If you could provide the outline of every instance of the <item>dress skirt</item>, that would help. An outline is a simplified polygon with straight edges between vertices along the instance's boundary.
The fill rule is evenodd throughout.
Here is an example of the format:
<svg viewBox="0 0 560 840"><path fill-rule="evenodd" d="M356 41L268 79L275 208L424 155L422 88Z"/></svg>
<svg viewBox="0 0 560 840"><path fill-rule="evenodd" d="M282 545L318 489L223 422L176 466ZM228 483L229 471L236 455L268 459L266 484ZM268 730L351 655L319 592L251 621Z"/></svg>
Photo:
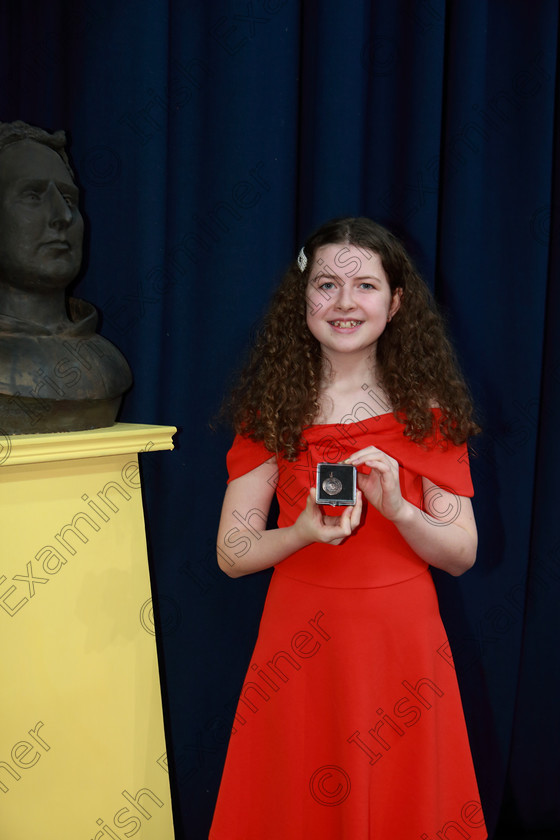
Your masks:
<svg viewBox="0 0 560 840"><path fill-rule="evenodd" d="M359 588L325 586L294 579L278 568L272 577L256 645L238 705L210 840L410 840L469 837L478 840L487 838L456 678L430 572L425 570L407 580L388 585Z"/></svg>

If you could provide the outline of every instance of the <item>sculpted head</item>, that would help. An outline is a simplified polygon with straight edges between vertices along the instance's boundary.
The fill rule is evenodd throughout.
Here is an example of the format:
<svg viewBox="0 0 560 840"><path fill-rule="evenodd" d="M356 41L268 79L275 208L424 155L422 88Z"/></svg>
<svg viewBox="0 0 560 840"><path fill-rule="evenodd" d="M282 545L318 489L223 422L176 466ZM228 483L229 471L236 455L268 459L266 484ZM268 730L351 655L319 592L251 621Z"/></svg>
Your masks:
<svg viewBox="0 0 560 840"><path fill-rule="evenodd" d="M45 292L63 289L75 278L80 268L82 256L83 220L78 207L79 192L65 150L65 134L61 131L52 134L21 122L0 125L0 285L24 291Z"/></svg>

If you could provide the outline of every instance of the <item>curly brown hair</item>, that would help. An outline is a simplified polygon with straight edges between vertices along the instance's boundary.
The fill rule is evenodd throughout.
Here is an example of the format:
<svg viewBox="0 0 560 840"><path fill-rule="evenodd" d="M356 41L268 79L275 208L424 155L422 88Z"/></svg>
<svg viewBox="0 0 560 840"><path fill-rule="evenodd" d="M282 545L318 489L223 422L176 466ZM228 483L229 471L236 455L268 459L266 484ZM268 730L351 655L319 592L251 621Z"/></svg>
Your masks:
<svg viewBox="0 0 560 840"><path fill-rule="evenodd" d="M404 434L420 443L434 433L437 423L443 437L458 445L480 430L473 418L472 402L446 333L443 320L429 290L415 270L401 242L389 230L366 218L343 218L329 221L309 237L302 250L308 262L302 272L296 260L289 267L273 298L255 342L251 355L230 397L229 408L235 430L263 443L271 451L293 461L305 446L302 433L320 414L320 395L324 364L320 344L310 331L306 323L307 306L306 291L315 250L323 245L342 244L364 248L379 255L392 292L402 289L400 307L377 342L376 369L379 383L387 395L395 416L405 427ZM437 418L431 409L438 405L442 412Z"/></svg>

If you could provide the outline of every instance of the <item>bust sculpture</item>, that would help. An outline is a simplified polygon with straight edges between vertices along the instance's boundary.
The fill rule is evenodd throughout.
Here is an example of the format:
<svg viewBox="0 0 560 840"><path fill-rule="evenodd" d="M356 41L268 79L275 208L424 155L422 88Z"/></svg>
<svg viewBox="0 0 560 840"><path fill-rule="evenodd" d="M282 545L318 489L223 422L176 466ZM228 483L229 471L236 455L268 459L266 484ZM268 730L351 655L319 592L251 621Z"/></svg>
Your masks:
<svg viewBox="0 0 560 840"><path fill-rule="evenodd" d="M82 261L83 221L78 205L79 192L65 149L65 132L50 133L18 121L10 124L0 123L0 430L5 434L72 431L110 426L114 423L124 393L132 384L131 372L122 354L107 340L96 333L97 315L95 308L85 301L67 296L67 286L77 277Z"/></svg>

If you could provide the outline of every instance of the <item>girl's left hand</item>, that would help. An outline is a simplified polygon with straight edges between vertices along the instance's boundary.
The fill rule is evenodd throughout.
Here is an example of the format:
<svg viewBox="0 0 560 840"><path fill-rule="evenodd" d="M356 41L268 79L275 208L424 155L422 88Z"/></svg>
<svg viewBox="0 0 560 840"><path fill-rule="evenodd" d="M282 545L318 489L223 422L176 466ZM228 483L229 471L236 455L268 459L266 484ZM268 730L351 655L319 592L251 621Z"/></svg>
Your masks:
<svg viewBox="0 0 560 840"><path fill-rule="evenodd" d="M383 516L390 520L396 519L406 504L401 493L399 475L399 464L395 459L372 445L356 452L347 458L345 462L356 466L364 465L370 468L370 473L366 475L358 472L357 482L365 497Z"/></svg>

